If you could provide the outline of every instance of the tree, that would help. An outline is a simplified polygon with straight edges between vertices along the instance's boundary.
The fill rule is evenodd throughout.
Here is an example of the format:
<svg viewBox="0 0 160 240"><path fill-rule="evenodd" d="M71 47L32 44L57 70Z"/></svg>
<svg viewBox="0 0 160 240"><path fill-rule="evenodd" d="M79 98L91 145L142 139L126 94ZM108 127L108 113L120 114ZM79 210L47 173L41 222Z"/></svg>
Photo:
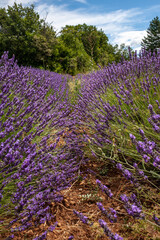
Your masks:
<svg viewBox="0 0 160 240"><path fill-rule="evenodd" d="M27 64L29 63L33 64L28 60L34 59L33 58L33 57L36 51L37 50L32 47L33 43L33 35L34 37L36 31L40 28L39 15L34 12L34 6L23 8L21 4L17 5L15 2L13 7L8 6L8 10L2 9L1 8L0 21L1 30L0 33L0 43L1 55L5 50L9 51L9 54L12 55L14 54L18 60L19 64L29 65Z"/></svg>
<svg viewBox="0 0 160 240"><path fill-rule="evenodd" d="M34 11L34 4L29 7L23 7L22 4L18 4L14 3L13 7L10 6L6 9L2 8L0 10L0 54L2 55L4 51L9 51L9 55L11 56L14 54L20 65L39 67L43 65L44 69L48 65L47 62L50 58L52 56L55 42L55 36L56 34L52 27L45 23L45 21L40 19L39 14Z"/></svg>
<svg viewBox="0 0 160 240"><path fill-rule="evenodd" d="M114 47L110 44L108 42L108 38L105 33L101 30L98 30L95 26L83 24L84 25L79 24L75 26L67 25L62 29L61 34L61 38L67 34L69 34L78 39L83 45L83 47L85 51L91 59L93 63L91 64L104 66L113 61L114 61Z"/></svg>
<svg viewBox="0 0 160 240"><path fill-rule="evenodd" d="M63 68L63 71L68 73L74 75L81 72L82 73L93 70L93 67L95 67L95 64L91 57L88 55L84 48L82 41L78 38L74 32L69 31L62 32L64 33L60 35L59 40L59 61L60 61Z"/></svg>
<svg viewBox="0 0 160 240"><path fill-rule="evenodd" d="M114 46L115 52L114 50L115 54L115 61L118 62L122 61L122 59L127 60L131 59L130 58L130 54L133 55L131 54L135 54L134 53L133 49L129 46L126 46L124 43L119 46L117 44Z"/></svg>
<svg viewBox="0 0 160 240"><path fill-rule="evenodd" d="M9 51L9 58L14 54L17 60L19 65L38 67L61 73L68 73L74 75L78 73L83 73L98 69L98 64L102 67L114 61L118 62L121 56L121 50L111 45L107 36L102 30L98 30L95 26L83 24L84 25L79 24L75 26L66 25L62 30L58 37L52 26L47 23L42 19L40 19L39 14L35 12L34 5L27 7L23 7L22 4L18 4L14 3L13 7L9 6L6 10L5 8L0 8L0 55L2 55L4 51Z"/></svg>
<svg viewBox="0 0 160 240"><path fill-rule="evenodd" d="M147 36L145 37L144 38L141 43L141 46L147 50L147 51L150 50L153 52L155 50L159 49L160 47L160 21L158 16L156 16L150 23L149 28L147 30Z"/></svg>
<svg viewBox="0 0 160 240"><path fill-rule="evenodd" d="M55 70L53 62L53 58L56 58L57 54L57 46L58 42L56 36L56 34L52 27L48 25L48 24L44 22L41 26L39 31L36 32L33 37L33 45L36 50L35 57L35 61L40 65L38 66L42 66L46 69Z"/></svg>

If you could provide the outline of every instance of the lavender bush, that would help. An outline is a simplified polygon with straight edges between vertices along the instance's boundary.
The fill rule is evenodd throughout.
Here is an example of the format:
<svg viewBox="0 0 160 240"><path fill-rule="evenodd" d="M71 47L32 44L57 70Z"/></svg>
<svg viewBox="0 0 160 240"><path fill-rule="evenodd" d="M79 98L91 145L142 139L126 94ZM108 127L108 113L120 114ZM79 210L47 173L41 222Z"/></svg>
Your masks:
<svg viewBox="0 0 160 240"><path fill-rule="evenodd" d="M159 133L160 119L160 93L160 79L159 81L160 73L160 52L156 55L152 55L148 53L142 52L138 58L135 54L130 61L125 61L116 65L112 64L111 66L97 72L84 76L82 80L82 84L81 95L78 104L80 124L88 128L92 134L86 135L86 141L91 143L90 147L94 155L95 151L98 155L111 160L112 164L120 163L124 166L121 167L117 164L117 166L124 174L125 178L131 179L131 173L138 179L147 179L149 176L151 181L155 176L155 181L159 179L160 159L160 137ZM135 165L133 167L133 161L135 161ZM128 167L128 173L125 171Z"/></svg>
<svg viewBox="0 0 160 240"><path fill-rule="evenodd" d="M91 154L120 170L124 177L132 183L135 187L134 193L141 198L141 194L152 201L152 197L147 195L143 188L150 185L159 191L160 173L160 84L160 51L156 54L152 54L143 50L138 57L136 53L131 57L130 61L124 61L118 64L113 64L96 72L81 76L82 80L82 84L75 115L77 116L80 125L87 130L84 136L85 142ZM124 207L129 214L136 218L147 219L144 215L141 207L133 202L125 202Z"/></svg>
<svg viewBox="0 0 160 240"><path fill-rule="evenodd" d="M34 225L35 226L46 222L50 222L54 221L54 214L51 210L51 202L62 201L63 197L60 192L70 186L70 183L76 179L79 166L78 159L83 157L76 143L69 152L65 142L60 150L57 146L60 139L64 132L63 126L68 116L72 110L71 106L68 102L68 80L69 76L65 76L50 72L31 68L19 67L13 58L8 60L8 54L5 52L0 61L0 114L1 118L0 125L0 201L1 205L0 212L2 220L1 226L8 226L11 232L22 231ZM13 216L13 220L8 223L8 215ZM80 152L78 157L74 154L75 149ZM18 228L13 226L18 221ZM45 232L42 239L46 236L47 232Z"/></svg>

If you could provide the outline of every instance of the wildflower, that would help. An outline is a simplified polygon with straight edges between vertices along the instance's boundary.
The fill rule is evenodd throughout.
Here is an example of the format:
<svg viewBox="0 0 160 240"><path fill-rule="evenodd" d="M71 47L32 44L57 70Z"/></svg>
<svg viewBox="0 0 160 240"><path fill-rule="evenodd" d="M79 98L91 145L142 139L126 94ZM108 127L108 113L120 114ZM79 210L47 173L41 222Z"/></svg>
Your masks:
<svg viewBox="0 0 160 240"><path fill-rule="evenodd" d="M14 234L10 235L10 236L6 238L6 240L10 240L14 238Z"/></svg>
<svg viewBox="0 0 160 240"><path fill-rule="evenodd" d="M113 197L113 195L110 189L101 183L101 181L97 180L96 181L96 182L101 190L108 196L111 198Z"/></svg>
<svg viewBox="0 0 160 240"><path fill-rule="evenodd" d="M53 231L57 225L58 223L57 221L56 223L48 228L48 231L53 232Z"/></svg>
<svg viewBox="0 0 160 240"><path fill-rule="evenodd" d="M132 134L130 134L130 137L133 143L135 143L136 139L136 137Z"/></svg>
<svg viewBox="0 0 160 240"><path fill-rule="evenodd" d="M110 212L112 213L110 213L103 207L102 203L98 202L97 205L98 207L102 212L109 220L111 223L116 222L117 222L117 215L116 210L115 210L112 208L110 208Z"/></svg>
<svg viewBox="0 0 160 240"><path fill-rule="evenodd" d="M99 218L99 223L100 225L103 229L105 234L112 240L122 240L124 239L117 234L114 235L110 230L107 225L107 224L104 220L100 219Z"/></svg>
<svg viewBox="0 0 160 240"><path fill-rule="evenodd" d="M153 107L150 103L148 106L148 108L150 111L151 115L153 115L154 114Z"/></svg>
<svg viewBox="0 0 160 240"><path fill-rule="evenodd" d="M122 201L124 202L124 207L129 215L134 216L132 217L137 218L144 219L145 216L144 215L142 212L142 208L139 202L138 202L135 194L132 194L131 197L127 197L125 194L120 196Z"/></svg>
<svg viewBox="0 0 160 240"><path fill-rule="evenodd" d="M89 220L88 217L85 216L81 213L75 210L73 210L73 213L77 215L83 223L88 224L89 224Z"/></svg>
<svg viewBox="0 0 160 240"><path fill-rule="evenodd" d="M68 239L68 240L72 240L74 237L72 234Z"/></svg>
<svg viewBox="0 0 160 240"><path fill-rule="evenodd" d="M128 169L123 168L122 164L118 163L117 162L116 167L122 171L123 175L126 179L131 181L131 183L134 183L132 184L138 185L137 182L137 180L133 175Z"/></svg>
<svg viewBox="0 0 160 240"><path fill-rule="evenodd" d="M0 192L0 202L1 200L3 197L3 196Z"/></svg>
<svg viewBox="0 0 160 240"><path fill-rule="evenodd" d="M144 154L143 157L143 158L146 163L149 162L150 158L148 155Z"/></svg>
<svg viewBox="0 0 160 240"><path fill-rule="evenodd" d="M43 234L33 239L34 240L42 240L46 239L47 235L47 231L46 230Z"/></svg>
<svg viewBox="0 0 160 240"><path fill-rule="evenodd" d="M157 217L156 217L155 213L153 216L153 220L154 220L156 224L160 226L160 219Z"/></svg>

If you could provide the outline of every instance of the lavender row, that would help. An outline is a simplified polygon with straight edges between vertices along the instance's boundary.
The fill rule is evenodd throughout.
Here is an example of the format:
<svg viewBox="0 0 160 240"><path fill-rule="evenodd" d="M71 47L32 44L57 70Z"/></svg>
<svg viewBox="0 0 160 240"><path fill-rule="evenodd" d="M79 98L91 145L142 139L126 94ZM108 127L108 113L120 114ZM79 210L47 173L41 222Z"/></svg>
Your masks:
<svg viewBox="0 0 160 240"><path fill-rule="evenodd" d="M152 186L158 194L159 190L160 168L160 52L153 54L142 50L138 57L136 52L129 61L124 61L118 64L113 64L105 68L93 73L78 76L82 83L78 102L73 113L74 117L78 121L77 125L84 129L83 137L87 151L95 157L102 160L107 164L117 168L130 183L133 184L134 188L131 199L123 195L121 201L123 201L126 212L136 218L140 218L146 221L151 220L153 225L158 223L159 216L156 221L154 216L159 214L152 211L152 219L149 213L144 216L143 211L145 207L139 205L139 203L133 203L132 198L136 199L136 194L141 200L141 193L146 200L152 201L152 196L147 195L145 188ZM100 225L104 228L104 231L108 231L104 222L100 221ZM104 187L103 191L111 195L110 190ZM100 204L99 207L104 213L109 215ZM159 202L155 203L158 207ZM75 125L71 128L76 128Z"/></svg>
<svg viewBox="0 0 160 240"><path fill-rule="evenodd" d="M22 231L28 228L47 222L47 223L54 222L55 217L52 208L52 202L62 201L63 197L61 191L69 187L72 182L76 179L78 170L80 165L74 152L79 151L78 158L82 158L82 152L77 145L71 147L71 151L64 143L61 149L57 147L61 138L64 133L63 125L72 110L72 106L68 102L68 77L47 71L23 67L19 67L14 59L8 59L8 53L4 53L0 60L0 117L1 115L0 127L0 212L2 220L1 225L2 229L7 226L13 232ZM7 223L7 220L7 215L12 215L13 220ZM18 221L18 227L13 226Z"/></svg>
<svg viewBox="0 0 160 240"><path fill-rule="evenodd" d="M160 176L160 93L160 53L153 55L144 51L141 54L138 58L135 54L130 61L124 61L123 63L113 64L110 66L97 72L82 76L82 86L81 93L77 107L77 113L80 124L89 129L87 130L93 134L86 135L86 141L91 143L90 147L93 153L110 158L114 161L115 164L122 161L124 167L130 169L136 177L143 179L150 177L150 180L156 176ZM100 149L98 150L97 145ZM157 174L152 174L154 172Z"/></svg>

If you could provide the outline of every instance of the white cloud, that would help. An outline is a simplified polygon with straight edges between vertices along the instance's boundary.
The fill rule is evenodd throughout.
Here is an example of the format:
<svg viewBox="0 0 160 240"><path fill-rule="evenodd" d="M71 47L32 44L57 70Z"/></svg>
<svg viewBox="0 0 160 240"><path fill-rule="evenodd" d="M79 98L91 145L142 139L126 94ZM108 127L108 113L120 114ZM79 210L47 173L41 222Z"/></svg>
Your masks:
<svg viewBox="0 0 160 240"><path fill-rule="evenodd" d="M88 2L85 0L76 0L74 1L86 4Z"/></svg>
<svg viewBox="0 0 160 240"><path fill-rule="evenodd" d="M47 13L47 22L52 23L55 28L59 31L60 29L66 25L74 25L81 24L85 23L89 25L94 25L98 27L100 29L101 27L106 34L110 34L120 32L125 30L127 31L131 30L131 27L132 19L137 16L141 14L141 13L142 12L137 9L123 10L119 10L108 13L91 13L86 11L82 8L74 10L68 10L66 5L57 6L52 4L50 6L46 4L40 4L36 9L39 13L42 18L45 18Z"/></svg>
<svg viewBox="0 0 160 240"><path fill-rule="evenodd" d="M138 49L139 50L141 42L145 35L146 37L147 33L144 29L143 31L127 31L119 33L118 33L112 37L113 39L113 43L116 44L120 44L124 43L128 46L130 46L134 49Z"/></svg>
<svg viewBox="0 0 160 240"><path fill-rule="evenodd" d="M146 33L146 31L136 31L132 25L136 22L140 21L140 17L142 13L139 9L119 10L108 13L92 13L87 12L82 8L74 10L68 10L66 5L57 6L52 4L53 5L41 4L36 9L39 13L41 17L45 19L47 15L46 21L50 23L54 26L57 31L60 31L63 26L68 25L74 25L81 24L85 23L89 25L93 25L98 27L98 29L102 29L106 34L111 36L111 44L119 44L124 43L130 46L135 49L135 48L139 47L142 39Z"/></svg>

